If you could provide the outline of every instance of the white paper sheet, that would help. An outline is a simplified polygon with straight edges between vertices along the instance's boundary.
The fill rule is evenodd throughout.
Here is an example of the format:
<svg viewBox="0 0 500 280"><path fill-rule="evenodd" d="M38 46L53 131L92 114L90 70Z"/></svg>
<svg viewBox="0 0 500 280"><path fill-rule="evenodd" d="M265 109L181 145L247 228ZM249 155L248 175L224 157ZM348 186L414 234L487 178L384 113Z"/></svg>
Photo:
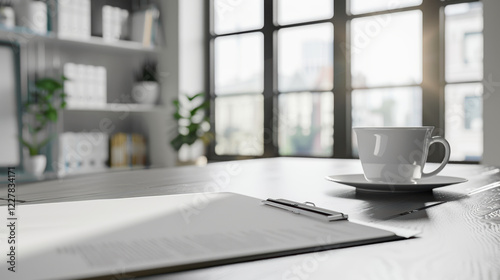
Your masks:
<svg viewBox="0 0 500 280"><path fill-rule="evenodd" d="M9 264L2 260L0 268L0 279L76 279L109 276L140 275L189 269L227 263L311 251L317 251L326 249L398 238L394 233L345 221L326 222L294 214L262 204L260 199L230 193L194 194L83 201L17 206L16 259L16 273L8 271ZM10 233L8 227L1 227L0 232L0 249L3 257L9 252L7 240ZM7 222L7 207L0 207L0 219Z"/></svg>

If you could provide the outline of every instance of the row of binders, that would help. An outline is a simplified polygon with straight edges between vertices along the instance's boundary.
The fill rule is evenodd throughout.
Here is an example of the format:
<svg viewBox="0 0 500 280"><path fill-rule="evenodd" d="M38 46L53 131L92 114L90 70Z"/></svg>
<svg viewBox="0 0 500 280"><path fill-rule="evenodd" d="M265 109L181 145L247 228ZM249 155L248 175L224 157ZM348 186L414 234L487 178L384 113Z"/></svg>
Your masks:
<svg viewBox="0 0 500 280"><path fill-rule="evenodd" d="M108 134L99 132L65 132L59 135L59 157L57 171L59 176L74 174L81 174L105 171L110 168L116 168L145 167L147 163L147 144L144 136L134 133L130 134L122 133L116 133L110 137Z"/></svg>
<svg viewBox="0 0 500 280"><path fill-rule="evenodd" d="M67 106L69 109L76 108L97 108L106 106L107 102L107 72L105 67L70 63L66 63L63 68L63 75L69 79L64 82L64 89L67 96Z"/></svg>
<svg viewBox="0 0 500 280"><path fill-rule="evenodd" d="M146 164L146 154L147 150L146 143L144 136L134 133L130 134L122 133L117 133L112 136L110 140L110 167L144 167Z"/></svg>
<svg viewBox="0 0 500 280"><path fill-rule="evenodd" d="M51 19L50 26L51 31L57 32L58 36L61 38L87 39L91 37L91 0L58 0L56 1L48 1L50 8L47 10L55 14L49 15L49 19Z"/></svg>
<svg viewBox="0 0 500 280"><path fill-rule="evenodd" d="M108 5L99 6L95 5L89 0L54 0L49 2L52 6L49 10L56 15L49 15L51 30L57 33L60 38L79 39L88 39L93 36L97 36L102 37L106 40L129 40L139 42L145 47L152 47L158 43L159 31L159 21L160 11L154 6L149 6L138 11L130 12L126 9L121 8Z"/></svg>
<svg viewBox="0 0 500 280"><path fill-rule="evenodd" d="M109 158L108 154L109 148L109 138L108 134L97 132L73 133L75 132L64 132L59 135L59 156L57 172L59 176L62 176L72 174L80 174L103 171L108 169L107 163Z"/></svg>

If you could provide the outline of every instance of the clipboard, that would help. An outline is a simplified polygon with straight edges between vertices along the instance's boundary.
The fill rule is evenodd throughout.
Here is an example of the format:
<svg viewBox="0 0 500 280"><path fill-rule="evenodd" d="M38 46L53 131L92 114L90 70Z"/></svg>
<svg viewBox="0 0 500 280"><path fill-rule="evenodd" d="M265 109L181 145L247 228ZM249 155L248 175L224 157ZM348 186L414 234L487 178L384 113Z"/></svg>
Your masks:
<svg viewBox="0 0 500 280"><path fill-rule="evenodd" d="M336 214L340 212L315 207L309 203L296 203L296 211L273 206L268 202L286 205L292 201L280 199L263 200L234 193L199 193L193 194L175 195L53 203L19 206L18 213L22 216L17 231L18 239L21 243L17 253L23 262L16 273L8 274L5 261L0 269L0 278L41 280L46 279L105 279L125 277L134 277L187 270L254 260L395 240L408 238L389 231L348 221L347 215L341 213L341 218L329 221L318 216L305 215L304 211L325 211L324 215ZM0 216L7 212L5 207L0 207ZM6 234L6 230L0 229L0 236Z"/></svg>

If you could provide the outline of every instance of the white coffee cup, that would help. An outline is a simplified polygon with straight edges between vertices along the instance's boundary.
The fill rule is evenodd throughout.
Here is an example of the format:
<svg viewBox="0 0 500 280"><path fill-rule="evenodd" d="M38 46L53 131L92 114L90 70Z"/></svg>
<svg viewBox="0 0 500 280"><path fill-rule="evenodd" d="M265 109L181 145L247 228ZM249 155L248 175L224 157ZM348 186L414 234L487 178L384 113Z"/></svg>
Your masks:
<svg viewBox="0 0 500 280"><path fill-rule="evenodd" d="M364 173L366 179L371 182L390 183L416 183L417 180L434 176L438 174L445 166L448 163L450 154L450 145L443 137L437 136L432 137L433 126L424 126L422 127L355 127L353 129L357 137L358 147L358 152ZM427 158L430 145L436 143L440 143L444 145L445 149L445 156L439 167L430 173L424 173L423 171Z"/></svg>

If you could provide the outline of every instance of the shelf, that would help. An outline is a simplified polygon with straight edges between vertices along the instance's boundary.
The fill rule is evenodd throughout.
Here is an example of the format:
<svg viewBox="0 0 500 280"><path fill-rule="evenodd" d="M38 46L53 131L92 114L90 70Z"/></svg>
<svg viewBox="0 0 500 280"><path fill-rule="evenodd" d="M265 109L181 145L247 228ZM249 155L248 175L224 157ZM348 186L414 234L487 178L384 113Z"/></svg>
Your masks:
<svg viewBox="0 0 500 280"><path fill-rule="evenodd" d="M157 53L159 49L151 47L144 47L141 43L133 41L119 40L106 40L101 37L91 37L87 39L79 38L56 38L55 36L51 40L61 45L75 45L75 44L99 48L108 48L118 50L135 51L149 53Z"/></svg>
<svg viewBox="0 0 500 280"><path fill-rule="evenodd" d="M103 106L95 107L78 107L68 108L64 111L86 111L93 112L97 111L110 112L161 112L166 110L166 107L160 105L138 104L132 103L128 104L124 103L109 103Z"/></svg>
<svg viewBox="0 0 500 280"><path fill-rule="evenodd" d="M115 41L111 40L106 40L101 37L91 37L87 39L83 38L59 38L56 33L49 32L46 34L42 34L34 32L27 28L23 27L6 28L0 25L0 40L16 41L22 44L29 42L43 42L63 46L67 45L74 46L80 46L91 47L99 49L106 49L130 51L155 54L159 52L159 48L151 47L144 47L141 43L133 41L119 40Z"/></svg>

